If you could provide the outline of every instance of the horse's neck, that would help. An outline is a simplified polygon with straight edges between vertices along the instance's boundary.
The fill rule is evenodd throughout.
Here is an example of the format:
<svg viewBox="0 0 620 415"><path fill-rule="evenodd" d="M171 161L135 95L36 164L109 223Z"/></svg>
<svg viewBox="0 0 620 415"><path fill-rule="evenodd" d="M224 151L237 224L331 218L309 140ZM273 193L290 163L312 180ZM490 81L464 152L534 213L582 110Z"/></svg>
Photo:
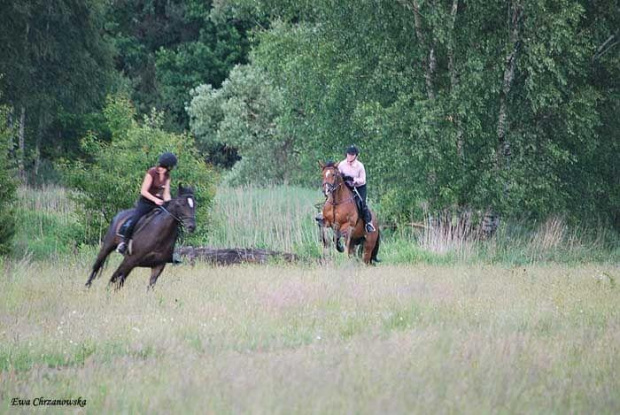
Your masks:
<svg viewBox="0 0 620 415"><path fill-rule="evenodd" d="M352 193L350 189L342 182L338 188L333 194L333 201L335 204L340 203L351 198L352 197Z"/></svg>
<svg viewBox="0 0 620 415"><path fill-rule="evenodd" d="M175 210L171 205L170 209L162 210L153 221L159 222L156 224L161 227L160 233L176 232L178 225L178 221L174 218L177 216Z"/></svg>

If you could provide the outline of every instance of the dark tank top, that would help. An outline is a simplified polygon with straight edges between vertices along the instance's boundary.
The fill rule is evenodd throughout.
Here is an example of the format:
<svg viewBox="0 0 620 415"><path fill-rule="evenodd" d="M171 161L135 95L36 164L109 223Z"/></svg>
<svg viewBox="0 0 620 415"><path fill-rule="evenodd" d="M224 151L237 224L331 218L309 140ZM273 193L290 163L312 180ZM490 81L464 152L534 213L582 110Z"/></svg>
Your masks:
<svg viewBox="0 0 620 415"><path fill-rule="evenodd" d="M157 171L157 167L154 167L149 169L147 173L151 176L153 180L148 192L154 196L159 197L157 198L163 199L163 195L166 181L168 180L170 176L168 170L164 175L164 181L160 180L160 175Z"/></svg>

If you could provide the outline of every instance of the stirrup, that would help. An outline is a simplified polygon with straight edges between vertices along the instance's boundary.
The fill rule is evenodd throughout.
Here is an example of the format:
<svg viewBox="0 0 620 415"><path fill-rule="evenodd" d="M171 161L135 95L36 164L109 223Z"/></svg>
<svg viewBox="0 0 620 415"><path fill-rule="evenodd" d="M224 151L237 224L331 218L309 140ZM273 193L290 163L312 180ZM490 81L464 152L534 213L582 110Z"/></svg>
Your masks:
<svg viewBox="0 0 620 415"><path fill-rule="evenodd" d="M376 231L376 229L373 225L373 224L369 222L365 226L366 232L371 233Z"/></svg>
<svg viewBox="0 0 620 415"><path fill-rule="evenodd" d="M121 241L117 247L116 250L116 252L121 254L125 254L127 250L127 246L126 242L122 241Z"/></svg>
<svg viewBox="0 0 620 415"><path fill-rule="evenodd" d="M133 240L131 239L127 241L121 241L117 247L116 252L117 252L124 255L131 255L132 253L133 244Z"/></svg>

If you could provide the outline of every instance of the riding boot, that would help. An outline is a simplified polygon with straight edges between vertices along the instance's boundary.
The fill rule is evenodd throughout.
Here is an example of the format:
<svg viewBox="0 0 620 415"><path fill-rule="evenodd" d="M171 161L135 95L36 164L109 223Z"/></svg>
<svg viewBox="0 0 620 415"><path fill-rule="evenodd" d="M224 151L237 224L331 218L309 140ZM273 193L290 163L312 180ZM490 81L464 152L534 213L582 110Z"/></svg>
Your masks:
<svg viewBox="0 0 620 415"><path fill-rule="evenodd" d="M123 236L121 241L117 247L116 251L121 254L126 255L131 255L132 253L132 246L133 242L132 239Z"/></svg>
<svg viewBox="0 0 620 415"><path fill-rule="evenodd" d="M117 247L116 251L121 254L125 254L129 253L129 248L131 236L127 235L134 230L133 229L132 218L129 218L121 227L119 231L119 235L121 236L121 241Z"/></svg>
<svg viewBox="0 0 620 415"><path fill-rule="evenodd" d="M128 241L125 236L123 236L121 241L117 247L116 252L120 253L121 254L126 254L128 245Z"/></svg>
<svg viewBox="0 0 620 415"><path fill-rule="evenodd" d="M365 224L365 228L366 232L371 233L376 231L376 230L372 223L372 218L371 213L366 204L364 204L362 209L363 211L363 216Z"/></svg>

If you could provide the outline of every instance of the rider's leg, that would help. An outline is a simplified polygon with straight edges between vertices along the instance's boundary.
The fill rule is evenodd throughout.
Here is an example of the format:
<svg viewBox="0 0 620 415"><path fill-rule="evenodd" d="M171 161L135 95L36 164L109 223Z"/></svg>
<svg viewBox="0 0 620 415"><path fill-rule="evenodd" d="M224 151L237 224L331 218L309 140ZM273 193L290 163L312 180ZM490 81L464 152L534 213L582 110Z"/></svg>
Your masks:
<svg viewBox="0 0 620 415"><path fill-rule="evenodd" d="M356 190L359 196L360 205L362 214L362 218L365 224L366 232L372 232L376 231L376 230L372 223L372 218L371 213L366 203L366 198L367 192L366 185L362 185L364 186L357 187Z"/></svg>
<svg viewBox="0 0 620 415"><path fill-rule="evenodd" d="M140 199L137 204L134 213L127 221L127 225L123 231L122 235L122 240L117 247L117 252L123 254L127 253L129 243L132 238L134 230L136 225L142 217L151 211L157 205L145 202Z"/></svg>

